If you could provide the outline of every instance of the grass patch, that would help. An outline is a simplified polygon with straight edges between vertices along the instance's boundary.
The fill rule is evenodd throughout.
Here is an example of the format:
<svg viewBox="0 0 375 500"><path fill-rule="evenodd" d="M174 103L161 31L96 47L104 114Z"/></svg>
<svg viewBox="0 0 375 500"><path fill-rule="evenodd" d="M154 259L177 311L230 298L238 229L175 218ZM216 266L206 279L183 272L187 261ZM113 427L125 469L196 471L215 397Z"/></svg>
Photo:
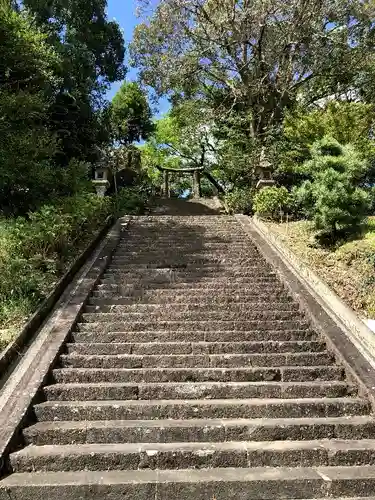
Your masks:
<svg viewBox="0 0 375 500"><path fill-rule="evenodd" d="M327 248L319 247L313 244L315 234L312 223L307 221L301 221L281 224L269 223L269 227L280 236L284 243L301 258L303 262L311 267L345 302L362 316L375 318L375 217L370 217L363 226L361 235L350 241L339 243L334 248Z"/></svg>

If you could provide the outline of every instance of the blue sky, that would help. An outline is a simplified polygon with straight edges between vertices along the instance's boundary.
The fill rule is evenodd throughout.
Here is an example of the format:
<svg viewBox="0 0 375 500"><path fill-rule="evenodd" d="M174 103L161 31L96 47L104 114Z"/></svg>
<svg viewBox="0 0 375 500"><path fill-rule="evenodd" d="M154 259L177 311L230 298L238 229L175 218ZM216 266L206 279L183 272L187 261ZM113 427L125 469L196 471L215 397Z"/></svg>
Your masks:
<svg viewBox="0 0 375 500"><path fill-rule="evenodd" d="M124 37L127 45L131 41L134 28L139 21L135 15L136 4L136 0L108 0L108 18L111 19L115 18L119 24L123 31ZM126 60L128 71L126 79L129 81L137 79L137 71L133 68L129 67L128 60ZM112 85L111 89L108 93L108 99L112 99L115 94L121 85L121 81ZM169 108L168 100L162 99L159 104L159 114L166 112Z"/></svg>

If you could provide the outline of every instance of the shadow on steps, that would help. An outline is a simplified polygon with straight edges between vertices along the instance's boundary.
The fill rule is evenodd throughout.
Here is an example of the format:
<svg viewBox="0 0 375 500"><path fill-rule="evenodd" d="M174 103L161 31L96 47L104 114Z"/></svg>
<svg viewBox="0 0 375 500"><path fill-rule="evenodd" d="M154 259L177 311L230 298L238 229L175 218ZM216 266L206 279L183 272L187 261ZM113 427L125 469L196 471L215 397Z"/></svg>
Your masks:
<svg viewBox="0 0 375 500"><path fill-rule="evenodd" d="M218 199L210 198L202 198L198 199L192 199L188 200L178 199L157 199L155 203L155 208L152 214L159 215L177 215L181 216L214 215L219 215L224 212Z"/></svg>

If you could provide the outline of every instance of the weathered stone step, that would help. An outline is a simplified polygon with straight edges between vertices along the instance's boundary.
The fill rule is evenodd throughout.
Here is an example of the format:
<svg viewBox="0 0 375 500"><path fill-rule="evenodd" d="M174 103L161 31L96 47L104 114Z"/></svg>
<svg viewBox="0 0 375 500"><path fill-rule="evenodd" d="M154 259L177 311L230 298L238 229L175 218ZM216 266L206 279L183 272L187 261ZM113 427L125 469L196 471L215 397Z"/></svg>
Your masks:
<svg viewBox="0 0 375 500"><path fill-rule="evenodd" d="M182 256L178 259L167 259L164 251L160 258L153 258L151 255L139 256L135 259L126 257L121 259L114 257L109 267L111 269L117 270L125 272L133 270L142 270L147 269L151 272L185 271L196 272L202 271L221 272L229 271L261 273L272 275L277 274L268 266L255 263L253 258L248 262L243 259L244 258L220 256L210 259L206 257L201 258L193 256Z"/></svg>
<svg viewBox="0 0 375 500"><path fill-rule="evenodd" d="M234 442L202 443L103 443L72 445L54 445L36 446L30 445L19 451L11 454L10 458L11 466L14 472L53 471L108 470L141 469L185 469L225 467L298 467L372 465L375 460L375 439L351 440L278 441L274 442L232 441Z"/></svg>
<svg viewBox="0 0 375 500"><path fill-rule="evenodd" d="M35 413L39 421L119 420L171 419L250 418L295 418L336 417L368 415L371 410L369 402L359 398L346 398L315 398L293 399L262 399L186 400L153 400L145 401L141 400L83 401L47 401L34 406Z"/></svg>
<svg viewBox="0 0 375 500"><path fill-rule="evenodd" d="M288 341L284 342L280 341L252 342L184 342L167 342L161 343L153 342L145 343L141 342L127 343L69 343L66 347L68 354L91 355L108 355L131 354L143 355L170 354L230 354L271 353L323 352L326 348L326 343L317 341Z"/></svg>
<svg viewBox="0 0 375 500"><path fill-rule="evenodd" d="M333 381L325 382L292 382L286 383L274 382L230 382L158 383L139 384L133 383L112 383L72 384L55 384L44 388L44 393L47 400L52 401L105 400L123 400L132 399L145 400L168 399L225 399L280 398L285 399L331 397L335 398L339 397L354 396L358 395L358 389L344 382Z"/></svg>
<svg viewBox="0 0 375 500"><path fill-rule="evenodd" d="M172 310L176 313L185 313L198 310L202 314L214 311L228 311L244 313L250 310L255 312L267 310L274 312L279 311L285 312L290 311L294 312L299 311L299 305L292 302L242 302L218 303L217 305L211 304L205 304L200 302L180 303L176 304L172 302L167 304L143 303L119 304L115 303L111 304L103 304L99 301L95 301L91 300L89 305L85 307L85 313L130 313L135 312L145 314L153 313L161 311L165 312Z"/></svg>
<svg viewBox="0 0 375 500"><path fill-rule="evenodd" d="M375 418L368 416L351 416L350 418L346 417L312 418L259 419L159 420L138 420L92 421L62 421L40 422L24 429L23 433L26 444L42 445L55 444L107 443L182 442L209 442L232 441L268 441L330 439L354 440L359 439L373 439L375 435Z"/></svg>
<svg viewBox="0 0 375 500"><path fill-rule="evenodd" d="M168 283L172 282L182 286L186 286L191 287L193 282L195 286L214 285L238 284L240 285L244 284L248 286L261 287L266 284L270 287L279 284L279 280L274 277L267 278L262 276L258 277L250 276L222 276L221 274L210 276L204 274L196 276L191 274L186 276L173 273L156 273L154 276L146 271L140 274L134 273L135 274L106 273L101 280L101 284L116 284L120 285L130 281L138 281L141 283Z"/></svg>
<svg viewBox="0 0 375 500"><path fill-rule="evenodd" d="M274 280L278 281L276 274L264 270L243 268L236 266L231 267L227 265L221 269L217 267L209 266L197 268L181 267L165 267L156 263L154 268L152 264L140 265L135 265L131 264L126 266L121 266L117 263L109 267L104 275L104 279L109 279L112 277L118 277L122 279L129 278L149 277L152 278L162 277L175 278L212 278L220 277L246 278L252 278L257 281L261 280L267 282Z"/></svg>
<svg viewBox="0 0 375 500"><path fill-rule="evenodd" d="M156 258L150 255L140 256L133 258L114 258L109 269L120 272L127 272L147 269L151 272L164 271L188 271L197 273L206 271L214 273L235 271L238 273L252 272L255 274L263 274L276 275L267 267L254 265L254 259L252 258L218 256L215 258L188 256L172 259L166 258L165 253Z"/></svg>
<svg viewBox="0 0 375 500"><path fill-rule="evenodd" d="M129 382L145 383L150 382L240 382L281 381L285 382L300 381L323 381L344 380L344 369L337 366L318 366L304 367L267 367L213 368L153 368L139 369L114 368L110 369L102 368L66 368L53 370L54 381L58 383L70 383Z"/></svg>
<svg viewBox="0 0 375 500"><path fill-rule="evenodd" d="M231 215L221 214L207 214L189 215L188 218L185 214L181 215L152 214L152 215L137 216L136 218L132 218L130 222L130 227L137 227L146 226L144 227L160 224L177 224L188 227L192 226L195 227L208 224L227 224L233 226L235 226L239 224L237 219ZM180 203L184 203L184 208L186 207L185 203L178 200ZM185 208L189 211L189 205ZM176 203L176 200L172 201Z"/></svg>
<svg viewBox="0 0 375 500"><path fill-rule="evenodd" d="M60 356L60 363L62 367L88 368L154 368L172 367L185 368L224 367L249 367L312 366L325 366L333 364L335 360L334 356L329 352L309 353L304 352L302 353L230 354L186 354L181 355L177 354L141 355L132 354L116 355L80 355L76 354Z"/></svg>
<svg viewBox="0 0 375 500"><path fill-rule="evenodd" d="M171 241L173 241L173 245L184 247L189 251L189 250L195 242L194 236L191 238L187 238L181 234L174 236L164 236L154 237L149 234L128 234L127 238L123 239L121 246L119 248L119 252L121 249L126 250L131 244L135 247L147 247L152 246L155 248L160 248L168 246L171 247ZM206 243L218 243L227 247L232 245L234 246L249 241L246 237L233 235L213 233L204 236ZM250 244L249 245L249 255L259 256L259 251Z"/></svg>
<svg viewBox="0 0 375 500"><path fill-rule="evenodd" d="M93 291L93 297L115 299L122 299L137 298L138 300L157 301L162 303L169 302L185 302L190 299L194 301L198 300L215 302L223 300L248 300L249 302L273 300L278 301L291 301L284 288L280 286L270 287L262 287L262 289L255 290L249 287L235 287L227 290L218 288L210 287L198 288L194 286L192 288L184 287L179 289L178 284L171 283L166 286L147 284L145 287L132 285L98 285L96 290Z"/></svg>
<svg viewBox="0 0 375 500"><path fill-rule="evenodd" d="M147 231L143 232L128 232L122 242L123 244L130 243L136 244L138 242L145 245L154 244L154 247L167 244L173 241L178 246L180 245L190 249L190 243L197 237L190 234L190 240L186 233L182 232L172 235L168 235ZM223 231L215 230L213 231L205 231L203 235L198 235L197 238L204 238L205 242L209 242L225 244L233 244L242 243L248 241L247 237L242 234L231 233L230 231ZM253 245L249 244L249 251L257 252Z"/></svg>
<svg viewBox="0 0 375 500"><path fill-rule="evenodd" d="M193 228L201 226L205 226L208 224L215 224L220 225L225 224L231 226L238 226L239 224L237 219L232 216L224 214L206 214L190 215L187 217L184 213L183 215L171 214L154 214L139 216L130 220L130 227L151 227L153 226L158 228L161 224L167 225L167 229L171 223L172 227L178 223L178 228L184 226L188 228L192 226ZM176 200L172 201L176 203ZM186 209L190 209L187 206Z"/></svg>
<svg viewBox="0 0 375 500"><path fill-rule="evenodd" d="M131 342L147 343L154 342L227 342L270 341L313 341L317 340L317 335L312 329L274 330L255 330L249 331L243 330L231 330L225 331L218 329L214 331L204 331L187 329L183 331L168 330L158 331L159 330L150 331L142 330L134 332L104 332L99 329L96 331L88 329L84 331L76 331L72 333L72 339L76 342L83 343L108 343Z"/></svg>
<svg viewBox="0 0 375 500"><path fill-rule="evenodd" d="M282 500L323 500L322 494L325 500L374 500L373 492L375 488L375 466L356 466L355 467L273 468L216 468L209 471L204 469L166 470L83 471L64 473L55 472L39 473L20 473L9 476L0 482L0 493L4 492L6 500L32 500L44 498L51 500L75 500L79 499L102 500L107 497L113 500L165 500L169 499L178 500L192 499L197 500Z"/></svg>
<svg viewBox="0 0 375 500"><path fill-rule="evenodd" d="M160 321L188 321L200 321L203 317L206 322L211 319L217 321L268 321L266 322L287 320L288 321L299 320L303 316L299 310L273 310L270 308L267 310L255 310L243 308L242 310L237 310L230 308L226 309L222 308L214 309L210 311L204 310L202 311L198 308L185 311L174 310L173 308L160 308L147 312L134 310L127 312L91 312L83 313L80 320L85 323L101 323L106 324L110 323L135 322L140 322L145 321L149 323Z"/></svg>
<svg viewBox="0 0 375 500"><path fill-rule="evenodd" d="M135 243L129 242L126 245L118 246L113 255L113 259L130 260L136 256L140 257L155 256L162 256L163 260L167 258L179 256L181 258L200 256L209 260L211 258L222 258L238 256L244 256L253 258L253 265L265 268L270 267L267 262L259 258L259 253L254 249L249 248L247 243L239 244L228 243L224 244L200 245L174 245L172 249L170 242L163 244L150 243L145 245L140 241Z"/></svg>
<svg viewBox="0 0 375 500"><path fill-rule="evenodd" d="M187 283L185 282L172 282L158 283L151 280L141 280L136 283L110 283L97 285L97 290L101 291L114 292L125 295L137 292L175 292L175 293L194 292L214 294L221 294L245 293L254 296L265 296L268 294L285 294L286 290L279 281L274 284L268 283L254 283L253 281L248 283L234 283L229 280L224 283L212 281L199 281Z"/></svg>
<svg viewBox="0 0 375 500"><path fill-rule="evenodd" d="M210 237L225 236L241 238L246 240L247 236L240 225L227 224L221 223L220 224L210 223L203 225L185 225L179 224L175 221L171 224L146 225L144 226L139 225L135 226L130 226L123 235L123 239L131 237L139 238L141 236L153 237L154 239L171 238L184 237L184 241L192 240L198 236L206 240Z"/></svg>
<svg viewBox="0 0 375 500"><path fill-rule="evenodd" d="M238 331L247 332L251 331L284 330L308 330L309 326L308 322L298 319L290 321L284 320L239 320L235 321L231 320L210 320L192 321L188 320L172 321L163 321L155 319L150 321L116 321L81 323L77 324L77 330L83 332L89 332L98 331L102 333L113 332L138 332L154 330L159 331L172 331L176 332L191 331L208 331L212 332L225 331Z"/></svg>
<svg viewBox="0 0 375 500"><path fill-rule="evenodd" d="M254 262L258 261L258 265L266 265L265 261L259 260L259 253L255 247L249 246L248 241L244 241L241 243L206 243L198 244L193 241L183 244L173 244L172 250L170 241L165 243L152 241L145 242L141 240L134 242L130 241L122 241L113 254L114 258L119 257L119 258L126 257L130 255L144 255L165 252L166 255L195 255L199 254L216 256L221 255L246 255L247 257L254 256Z"/></svg>
<svg viewBox="0 0 375 500"><path fill-rule="evenodd" d="M246 246L240 247L236 246L234 251L231 246L212 249L197 248L195 249L183 247L178 250L174 247L160 247L155 247L130 249L115 252L113 256L113 262L119 261L125 263L132 263L134 259L149 259L152 261L157 260L179 262L190 262L196 259L200 260L203 259L205 263L212 263L213 265L217 262L220 263L234 260L240 261L243 259L252 261L248 264L252 267L271 269L269 265L264 261L260 259L255 259L255 252L249 251Z"/></svg>
<svg viewBox="0 0 375 500"><path fill-rule="evenodd" d="M375 488L375 466L356 466L355 467L273 468L216 468L209 471L202 469L174 470L162 470L86 471L63 473L58 472L13 474L0 482L0 493L5 492L5 498L13 500L32 500L43 498L50 500L75 500L79 499L102 500L107 497L113 500L166 500L170 499L219 500L323 500L322 494L325 500L374 500L373 492Z"/></svg>
<svg viewBox="0 0 375 500"><path fill-rule="evenodd" d="M184 304L190 300L193 302L198 302L203 305L210 304L233 303L247 301L251 304L260 302L287 303L292 302L292 298L287 295L285 291L255 294L250 292L238 291L232 291L227 294L221 293L215 293L215 290L210 291L209 289L194 290L185 289L181 291L174 289L170 290L166 288L142 290L141 288L128 287L122 295L114 289L100 289L93 292L89 304L101 303L110 305L113 304L131 304L144 302L148 304L159 304L180 303Z"/></svg>
<svg viewBox="0 0 375 500"><path fill-rule="evenodd" d="M105 293L97 291L94 292L88 303L91 305L141 305L144 300L144 305L155 306L163 304L171 307L178 304L182 306L190 303L198 303L203 307L213 305L234 305L245 302L250 307L261 308L270 304L281 307L288 304L291 306L293 303L290 297L285 294L275 294L259 296L249 295L241 293L210 295L206 291L196 292L174 293L174 291L164 290L158 292L134 291L133 295L120 297L115 295L110 297L110 292ZM293 307L298 307L294 304Z"/></svg>

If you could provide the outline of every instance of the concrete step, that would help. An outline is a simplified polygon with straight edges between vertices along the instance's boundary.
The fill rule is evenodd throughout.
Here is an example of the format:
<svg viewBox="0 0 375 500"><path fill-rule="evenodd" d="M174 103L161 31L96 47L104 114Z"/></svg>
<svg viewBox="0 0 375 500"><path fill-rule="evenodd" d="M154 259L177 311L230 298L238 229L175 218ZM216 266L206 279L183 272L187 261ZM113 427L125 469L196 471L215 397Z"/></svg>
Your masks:
<svg viewBox="0 0 375 500"><path fill-rule="evenodd" d="M72 340L76 342L93 343L99 342L104 343L135 342L143 343L158 342L220 342L283 341L317 341L317 333L310 329L276 330L260 330L244 331L234 330L224 331L219 329L215 331L211 331L189 330L188 327L185 331L165 330L147 330L132 332L104 332L100 330L92 330L85 327L82 331L76 331L72 333Z"/></svg>
<svg viewBox="0 0 375 500"><path fill-rule="evenodd" d="M369 415L371 407L367 400L352 397L346 398L339 398L270 399L262 399L186 400L142 400L80 401L48 401L33 406L38 421L42 421L119 420L143 420L178 419L245 418L250 419L263 418L267 419L276 418L313 418Z"/></svg>
<svg viewBox="0 0 375 500"><path fill-rule="evenodd" d="M240 283L229 280L223 283L212 281L203 281L201 280L193 282L169 282L161 283L145 280L141 280L135 283L99 283L96 288L99 291L114 291L122 295L141 291L144 293L166 292L184 293L185 289L188 292L220 294L228 293L229 294L236 294L241 293L256 297L262 297L274 294L281 295L286 295L286 290L282 284L278 282L274 284L268 283L256 283L252 281L248 283Z"/></svg>
<svg viewBox="0 0 375 500"><path fill-rule="evenodd" d="M234 255L241 255L246 253L247 256L258 256L259 261L259 253L255 247L248 244L248 241L236 242L208 242L210 243L192 241L180 243L173 242L173 250L169 241L164 242L146 241L139 239L138 241L122 240L114 253L115 257L124 257L131 255L153 253L161 252L165 251L167 255L187 255L203 254L216 256L217 254Z"/></svg>
<svg viewBox="0 0 375 500"><path fill-rule="evenodd" d="M339 381L317 382L291 382L287 383L273 382L227 382L149 383L145 384L129 383L114 383L54 384L44 388L44 394L47 400L52 401L105 400L127 400L186 399L227 399L280 398L285 399L331 397L335 398L358 395L358 390L355 386Z"/></svg>
<svg viewBox="0 0 375 500"><path fill-rule="evenodd" d="M255 294L253 288L233 289L226 292L213 288L187 288L179 289L175 286L166 288L158 287L142 289L141 287L136 288L133 285L125 286L110 285L106 286L100 285L97 289L93 291L93 298L109 299L108 304L115 304L122 301L133 303L135 299L149 303L185 303L190 300L195 301L199 300L201 304L210 303L233 302L246 300L250 303L259 301L263 302L268 301L291 302L291 299L283 288L279 287L271 291L266 290Z"/></svg>
<svg viewBox="0 0 375 500"><path fill-rule="evenodd" d="M115 258L126 258L130 256L143 255L158 255L163 253L168 256L188 256L200 255L217 257L219 255L231 256L240 255L253 256L255 262L259 265L268 265L259 258L259 252L253 247L249 246L247 242L237 243L213 243L203 244L191 242L183 244L174 244L172 249L170 242L160 242L150 241L145 243L141 240L136 242L128 241L122 241L113 254Z"/></svg>
<svg viewBox="0 0 375 500"><path fill-rule="evenodd" d="M128 233L121 243L122 248L126 248L127 245L132 244L136 246L141 245L148 246L152 245L156 248L169 245L169 249L172 240L175 246L183 246L187 249L191 248L191 244L194 240L195 236L190 236L190 240L183 234L179 234L171 235L168 237L164 235L153 235L149 233L141 233L137 234L133 233ZM224 245L233 245L242 244L248 240L241 235L231 235L227 233L218 232L216 233L210 232L201 237L201 235L197 235L197 240L201 239L202 243L214 243ZM249 253L253 250L254 254L259 256L259 254L252 244L249 244Z"/></svg>
<svg viewBox="0 0 375 500"><path fill-rule="evenodd" d="M138 238L141 236L146 236L155 239L163 239L180 238L186 241L194 240L198 236L207 241L211 236L216 242L220 236L226 236L244 240L246 241L247 237L240 225L214 224L210 223L202 225L185 225L177 223L174 220L173 223L161 223L157 225L134 226L130 226L123 235L123 240L133 237Z"/></svg>
<svg viewBox="0 0 375 500"><path fill-rule="evenodd" d="M10 461L13 472L54 471L106 470L143 469L185 469L227 467L301 467L371 465L375 462L375 439L361 440L327 440L260 442L246 441L194 443L195 442L173 443L102 443L74 445L54 445L36 446L30 445L10 455Z"/></svg>
<svg viewBox="0 0 375 500"><path fill-rule="evenodd" d="M208 471L204 469L166 470L83 471L64 473L55 472L13 474L0 482L0 495L3 490L6 500L33 500L41 498L52 500L75 500L79 499L102 500L106 498L113 500L165 500L169 499L220 500L320 500L326 499L335 500L373 500L375 487L375 466L355 466L354 467L274 468L218 468Z"/></svg>
<svg viewBox="0 0 375 500"><path fill-rule="evenodd" d="M206 285L221 285L223 286L236 284L257 287L277 285L282 286L276 278L272 277L234 276L224 276L220 274L209 276L203 273L196 275L192 274L184 276L180 276L175 273L156 273L154 276L145 270L141 274L135 273L123 274L119 273L113 274L106 273L101 280L101 284L116 284L120 285L130 281L136 281L150 283L167 283L172 282L182 287L186 286L190 288L193 283L199 287Z"/></svg>
<svg viewBox="0 0 375 500"><path fill-rule="evenodd" d="M202 311L198 308L186 311L175 310L172 308L160 308L150 311L145 314L144 311L112 312L92 312L83 313L80 320L85 323L108 323L137 322L146 319L147 322L158 321L194 321L199 321L202 317L206 321L210 320L241 321L269 321L267 322L298 319L304 316L297 310L255 310L243 309L239 311L231 308L206 311Z"/></svg>
<svg viewBox="0 0 375 500"><path fill-rule="evenodd" d="M236 272L237 274L244 273L262 274L275 276L275 273L267 266L254 265L254 258L234 256L223 256L217 255L216 257L187 255L172 259L166 257L165 253L159 257L148 255L140 256L131 258L127 257L122 258L114 257L109 268L112 271L125 272L149 269L154 272L161 271L186 271L198 273L204 271L213 273L224 272Z"/></svg>
<svg viewBox="0 0 375 500"><path fill-rule="evenodd" d="M212 250L228 249L248 249L248 251L254 253L258 252L256 247L252 242L250 238L243 237L236 235L232 235L232 237L222 238L201 238L197 239L191 238L181 238L176 235L169 240L161 238L153 238L145 234L138 236L135 234L125 233L125 237L121 238L116 252L126 251L131 248L134 251L141 249L145 250L163 247L168 250L172 249L170 243L173 239L174 247L179 252L188 249L192 251L214 249Z"/></svg>
<svg viewBox="0 0 375 500"><path fill-rule="evenodd" d="M158 420L133 420L95 421L60 421L40 422L24 429L23 433L26 444L40 445L57 444L112 443L191 442L258 441L272 441L328 439L355 440L364 439L373 439L375 435L375 418L370 416L343 416L345 417L313 418L254 419Z"/></svg>
<svg viewBox="0 0 375 500"><path fill-rule="evenodd" d="M87 368L161 368L165 367L170 368L198 368L211 367L215 368L238 367L266 367L297 366L301 367L314 366L325 366L334 364L335 360L333 355L326 351L315 353L306 352L300 353L235 354L180 354L137 355L135 354L113 355L60 355L60 365L64 367Z"/></svg>
<svg viewBox="0 0 375 500"><path fill-rule="evenodd" d="M81 332L90 332L97 331L102 333L117 332L138 332L155 330L156 331L173 331L177 333L185 331L204 331L208 332L229 331L247 332L252 331L298 330L309 329L308 322L298 319L289 321L285 320L235 320L210 320L192 321L188 320L172 321L162 321L157 319L148 321L146 319L142 321L124 321L101 322L99 321L87 323L78 323L77 330Z"/></svg>
<svg viewBox="0 0 375 500"><path fill-rule="evenodd" d="M264 261L260 259L254 259L255 252L248 249L246 246L242 247L219 247L215 249L189 248L184 247L179 250L171 247L163 247L161 248L153 246L145 249L141 247L127 249L120 252L119 250L115 251L112 261L116 261L124 263L132 263L134 259L144 259L144 262L157 260L179 262L188 262L192 259L204 259L205 262L224 262L243 259L247 260L251 259L250 266L260 268L267 268L271 271L271 267Z"/></svg>
<svg viewBox="0 0 375 500"><path fill-rule="evenodd" d="M205 291L199 291L180 293L176 293L172 290L148 291L139 290L138 294L135 290L133 295L123 297L101 292L94 291L93 295L89 300L88 305L104 305L111 306L124 305L155 306L164 305L172 307L175 305L183 306L192 303L199 303L201 307L222 306L231 305L235 306L243 303L247 304L249 308L261 309L269 305L277 307L299 307L285 294L264 294L260 297L257 295L248 295L241 293L210 295Z"/></svg>
<svg viewBox="0 0 375 500"><path fill-rule="evenodd" d="M84 308L86 313L116 313L123 314L136 312L144 314L173 311L181 314L188 313L199 310L202 315L210 312L217 311L237 312L241 314L250 310L253 312L262 312L268 310L272 312L278 311L287 312L295 312L299 311L299 305L292 302L235 302L214 304L210 303L205 304L200 302L180 303L177 304L172 302L165 304L142 303L120 304L113 303L111 304L104 304L96 300L92 305L93 299L90 304Z"/></svg>
<svg viewBox="0 0 375 500"><path fill-rule="evenodd" d="M301 366L295 367L285 366L283 367L262 367L210 368L135 368L131 369L121 368L65 368L52 370L54 381L58 383L70 383L127 382L214 382L245 382L274 381L293 382L291 381L344 380L344 369L337 366Z"/></svg>
<svg viewBox="0 0 375 500"><path fill-rule="evenodd" d="M106 272L103 276L104 279L109 279L112 277L124 279L127 278L137 278L146 277L155 278L160 277L177 278L181 279L186 278L190 279L195 278L213 278L222 277L245 278L251 278L255 281L273 281L277 280L277 275L263 270L255 269L249 269L238 267L223 265L221 270L218 266L209 266L197 268L184 266L176 267L166 266L155 264L155 267L149 264L143 266L138 264L134 265L121 266L118 264L113 264Z"/></svg>
<svg viewBox="0 0 375 500"><path fill-rule="evenodd" d="M286 342L268 341L266 342L173 342L125 343L71 343L67 344L66 349L68 354L82 355L111 355L132 354L136 355L179 354L241 354L266 353L290 353L307 352L312 353L321 352L326 349L326 343L317 341L294 341Z"/></svg>
<svg viewBox="0 0 375 500"><path fill-rule="evenodd" d="M191 242L195 239L210 243L232 244L242 243L247 241L247 238L240 234L234 234L229 231L210 230L212 231L204 231L204 234L193 235L183 231L171 235L161 234L161 232L140 231L134 232L128 232L121 242L124 244L129 243L142 243L146 245L153 243L156 248L161 244L161 245L170 243L172 241L177 245L184 245L189 249ZM249 246L249 252L252 248L256 251L251 243Z"/></svg>

